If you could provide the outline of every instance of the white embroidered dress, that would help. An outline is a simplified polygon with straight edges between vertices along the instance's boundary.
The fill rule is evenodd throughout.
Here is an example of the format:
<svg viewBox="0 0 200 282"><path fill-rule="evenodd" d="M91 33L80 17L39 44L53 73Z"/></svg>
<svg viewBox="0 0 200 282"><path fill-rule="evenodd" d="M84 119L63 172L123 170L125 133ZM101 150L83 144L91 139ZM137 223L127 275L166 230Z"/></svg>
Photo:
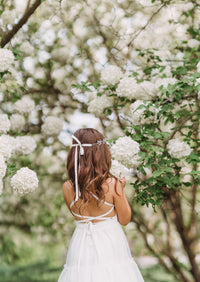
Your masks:
<svg viewBox="0 0 200 282"><path fill-rule="evenodd" d="M72 237L63 271L61 273L58 282L142 282L144 281L137 265L131 255L130 249L125 235L117 219L117 216L109 217L108 216L114 208L113 204L104 201L104 204L110 207L109 211L99 216L94 217L90 216L84 216L71 212L81 220L76 220L76 228ZM92 193L93 197L99 200L97 196ZM75 201L73 201L70 207L71 209ZM100 220L97 222L93 223L94 220Z"/></svg>

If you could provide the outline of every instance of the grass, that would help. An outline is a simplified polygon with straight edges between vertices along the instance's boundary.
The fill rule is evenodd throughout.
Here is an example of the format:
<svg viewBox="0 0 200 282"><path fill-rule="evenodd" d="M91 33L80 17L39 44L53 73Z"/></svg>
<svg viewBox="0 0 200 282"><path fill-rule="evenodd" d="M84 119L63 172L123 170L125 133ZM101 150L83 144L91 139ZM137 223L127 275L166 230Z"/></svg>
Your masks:
<svg viewBox="0 0 200 282"><path fill-rule="evenodd" d="M38 263L22 266L7 266L9 265L0 266L0 281L3 282L56 282L62 269L58 267L51 267L48 261L43 261L41 262L36 262Z"/></svg>

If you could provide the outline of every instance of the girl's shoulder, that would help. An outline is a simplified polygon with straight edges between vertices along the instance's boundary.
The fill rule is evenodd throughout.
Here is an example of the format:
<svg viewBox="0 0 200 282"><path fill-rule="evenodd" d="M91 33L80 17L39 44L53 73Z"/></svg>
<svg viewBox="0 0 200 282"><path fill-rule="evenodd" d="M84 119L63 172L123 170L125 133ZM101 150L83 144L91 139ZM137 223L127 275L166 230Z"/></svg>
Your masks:
<svg viewBox="0 0 200 282"><path fill-rule="evenodd" d="M71 180L66 180L68 181L64 182L63 187L63 196L66 203L69 208L70 204L74 199L75 193L73 184Z"/></svg>

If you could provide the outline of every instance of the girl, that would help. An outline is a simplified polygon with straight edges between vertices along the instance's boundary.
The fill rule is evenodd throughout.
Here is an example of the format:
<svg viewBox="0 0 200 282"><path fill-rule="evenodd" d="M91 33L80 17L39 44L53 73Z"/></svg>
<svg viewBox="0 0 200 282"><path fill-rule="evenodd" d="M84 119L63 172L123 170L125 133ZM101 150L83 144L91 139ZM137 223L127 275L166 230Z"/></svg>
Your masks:
<svg viewBox="0 0 200 282"><path fill-rule="evenodd" d="M72 137L73 143L67 159L67 169L70 180L64 183L63 188L63 193L64 199L70 211L76 219L76 227L68 251L67 259L62 272L57 282L140 282L144 281L138 268L134 260L131 255L127 240L120 224L125 225L129 223L131 216L131 210L124 192L125 178L118 179L110 173L111 161L111 154L104 138L102 134L96 130L91 128L77 130Z"/></svg>

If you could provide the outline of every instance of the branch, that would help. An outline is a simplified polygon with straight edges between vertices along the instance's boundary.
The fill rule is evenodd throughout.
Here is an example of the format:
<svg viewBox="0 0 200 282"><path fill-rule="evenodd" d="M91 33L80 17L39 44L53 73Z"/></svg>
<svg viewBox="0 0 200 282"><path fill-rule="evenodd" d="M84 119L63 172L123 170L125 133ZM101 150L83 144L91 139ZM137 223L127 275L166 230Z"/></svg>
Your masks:
<svg viewBox="0 0 200 282"><path fill-rule="evenodd" d="M26 23L30 16L34 13L37 8L42 2L42 0L36 0L34 4L31 7L26 10L23 16L17 24L13 26L12 30L5 34L4 32L4 34L1 41L0 46L2 48L12 39L22 26Z"/></svg>
<svg viewBox="0 0 200 282"><path fill-rule="evenodd" d="M155 12L156 13L153 13L147 22L136 34L127 45L128 49L130 47L132 43L139 35L142 31L146 29L146 28L152 20L160 11L165 5L166 7L166 3L162 4Z"/></svg>

